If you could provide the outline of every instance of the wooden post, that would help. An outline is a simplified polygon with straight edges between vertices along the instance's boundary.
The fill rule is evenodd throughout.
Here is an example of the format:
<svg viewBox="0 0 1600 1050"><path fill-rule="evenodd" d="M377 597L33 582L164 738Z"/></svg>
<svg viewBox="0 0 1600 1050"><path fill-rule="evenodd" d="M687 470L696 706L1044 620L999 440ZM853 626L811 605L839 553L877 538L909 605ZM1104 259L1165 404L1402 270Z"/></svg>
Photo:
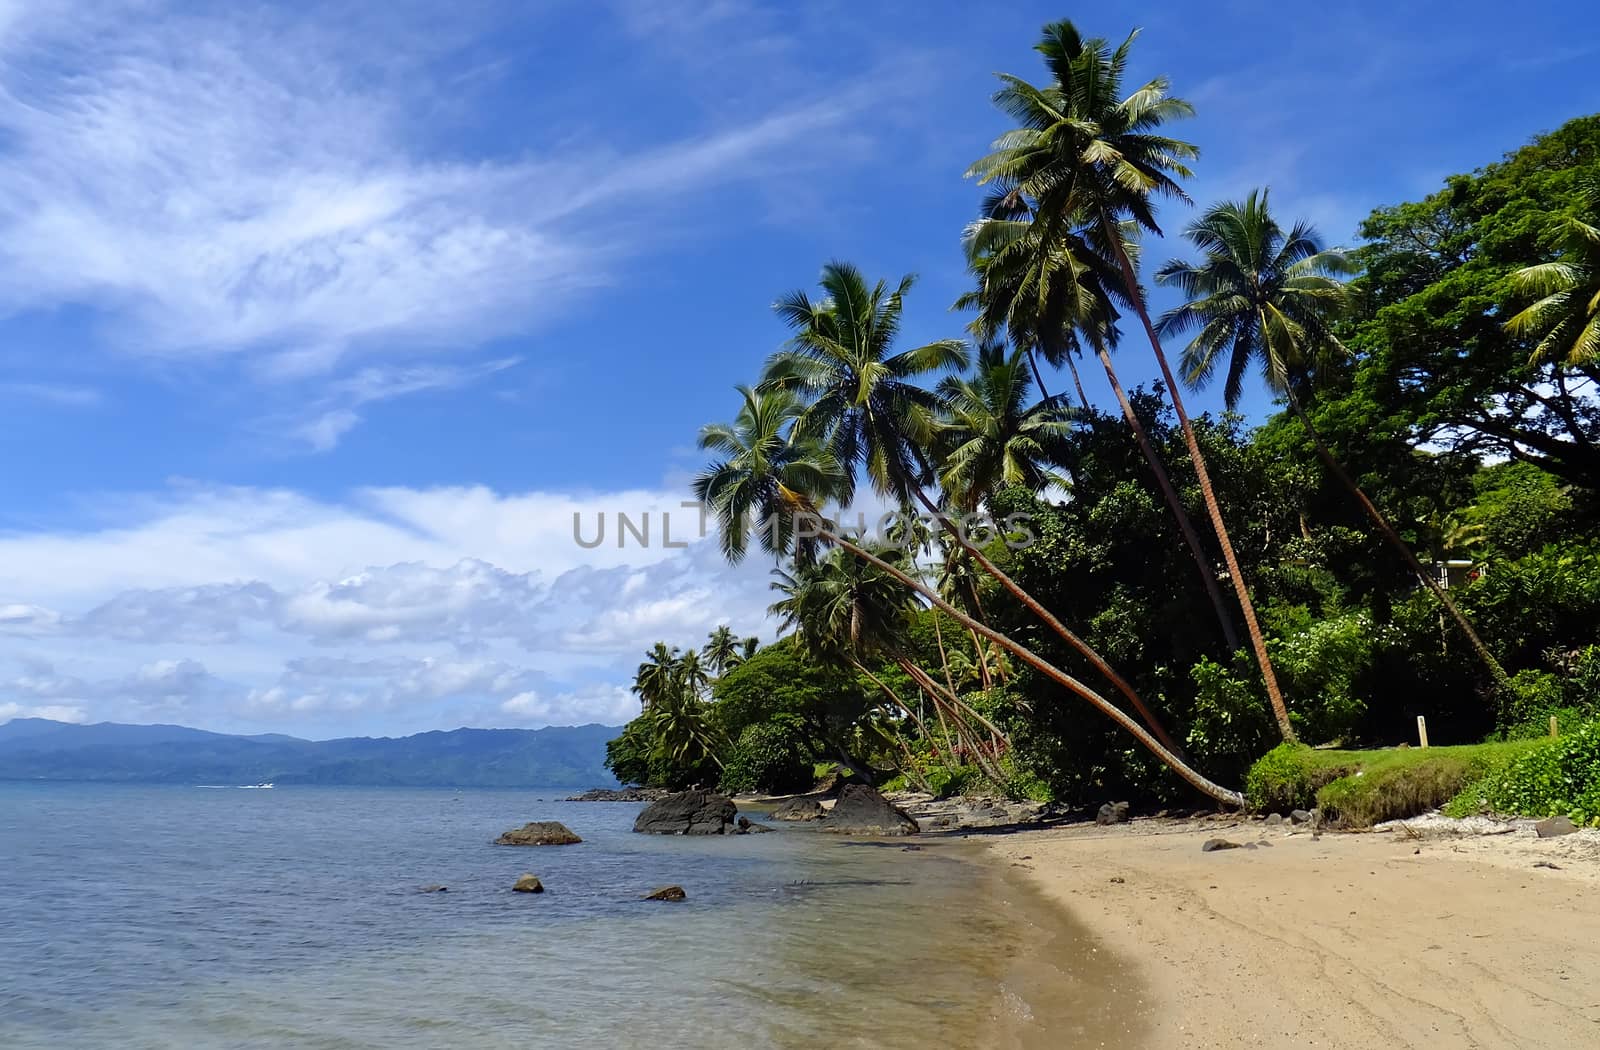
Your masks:
<svg viewBox="0 0 1600 1050"><path fill-rule="evenodd" d="M1552 714L1550 717L1550 736L1553 738L1558 736L1558 723L1557 716Z"/></svg>
<svg viewBox="0 0 1600 1050"><path fill-rule="evenodd" d="M1429 747L1426 723L1424 716L1417 716L1417 725L1420 744L1420 747L1425 748Z"/></svg>

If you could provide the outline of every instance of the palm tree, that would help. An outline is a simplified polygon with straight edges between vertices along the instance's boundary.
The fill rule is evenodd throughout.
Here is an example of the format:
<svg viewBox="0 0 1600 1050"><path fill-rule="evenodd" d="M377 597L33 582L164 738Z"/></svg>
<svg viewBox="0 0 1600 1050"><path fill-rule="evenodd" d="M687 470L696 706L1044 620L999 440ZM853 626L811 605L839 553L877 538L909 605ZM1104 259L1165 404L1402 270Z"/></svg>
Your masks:
<svg viewBox="0 0 1600 1050"><path fill-rule="evenodd" d="M997 139L991 152L967 172L997 193L1015 193L1032 201L1036 222L1047 222L1047 230L1083 229L1089 249L1115 266L1122 280L1106 286L1118 302L1139 316L1170 397L1239 603L1279 729L1285 740L1295 739L1288 713L1192 422L1148 310L1130 249L1129 228L1160 234L1153 210L1156 195L1188 200L1177 179L1192 175L1184 163L1199 155L1193 144L1159 134L1161 126L1194 113L1189 103L1169 95L1167 78L1160 76L1124 96L1122 89L1127 63L1137 30L1115 49L1104 39L1084 39L1072 22L1064 20L1046 25L1038 48L1053 79L1043 88L1004 73L995 102L1021 125Z"/></svg>
<svg viewBox="0 0 1600 1050"><path fill-rule="evenodd" d="M1170 261L1155 274L1156 283L1177 286L1188 300L1162 316L1156 328L1163 337L1195 332L1181 359L1185 381L1193 388L1203 387L1226 361L1225 402L1232 409L1243 394L1243 379L1253 364L1259 365L1270 388L1284 396L1328 470L1350 491L1370 519L1460 627L1501 689L1511 689L1506 673L1446 591L1325 444L1302 405L1297 392L1317 366L1347 353L1328 325L1331 318L1348 304L1347 288L1338 277L1354 269L1342 252L1324 250L1310 224L1298 222L1286 233L1270 213L1267 190L1253 191L1242 201L1216 204L1184 232L1201 254L1199 262Z"/></svg>
<svg viewBox="0 0 1600 1050"><path fill-rule="evenodd" d="M1589 214L1588 221L1575 217L1564 218L1551 230L1551 237L1560 251L1560 258L1524 268L1511 275L1512 289L1521 294L1541 297L1508 320L1505 328L1515 336L1539 339L1531 354L1532 362L1582 366L1593 365L1600 357L1600 174L1591 174L1581 185L1583 202Z"/></svg>
<svg viewBox="0 0 1600 1050"><path fill-rule="evenodd" d="M738 663L740 642L726 624L722 624L713 629L703 650L703 658L713 673L720 676Z"/></svg>
<svg viewBox="0 0 1600 1050"><path fill-rule="evenodd" d="M675 673L675 683L678 691L686 695L702 700L709 689L712 676L709 668L696 650L691 649L684 652L679 658Z"/></svg>
<svg viewBox="0 0 1600 1050"><path fill-rule="evenodd" d="M1002 485L1022 486L1035 493L1067 481L1049 466L1061 458L1072 427L1071 412L1059 397L1027 405L1032 386L1023 350L1007 354L1001 345L981 346L973 377L946 376L937 389L944 402L943 417L936 424L940 486L955 506L967 513L976 512L986 497Z"/></svg>
<svg viewBox="0 0 1600 1050"><path fill-rule="evenodd" d="M678 664L678 653L676 649L670 648L663 642L658 642L648 651L646 660L637 667L632 691L640 697L642 706L646 710L669 693L672 688Z"/></svg>
<svg viewBox="0 0 1600 1050"><path fill-rule="evenodd" d="M780 299L774 308L794 333L788 345L770 358L761 388L799 391L808 401L794 421L794 432L808 439L823 440L847 479L831 491L843 503L853 495L855 467L863 465L874 490L905 508L919 501L969 557L1118 687L1168 750L1178 750L1147 705L1097 653L998 568L928 496L922 485L934 475L928 456L937 440L939 416L946 406L938 394L912 382L920 377L966 367L967 347L960 340L944 340L894 354L891 349L912 277L904 277L892 292L883 280L870 288L857 268L835 261L824 267L821 282L826 297L814 302L801 290Z"/></svg>
<svg viewBox="0 0 1600 1050"><path fill-rule="evenodd" d="M1002 740L1001 731L957 697L952 688L943 688L907 654L905 631L919 605L915 596L891 576L836 549L820 560L789 573L778 569L772 588L785 595L768 609L787 628L794 628L806 649L821 661L843 663L865 676L899 704L899 697L867 664L882 656L900 668L932 702L948 744L952 723L964 749L973 755L986 776L998 783L1004 775L984 755L967 724L975 720ZM904 546L867 546L879 558L903 568L907 558ZM917 714L901 702L902 711L921 725Z"/></svg>
<svg viewBox="0 0 1600 1050"><path fill-rule="evenodd" d="M750 404L754 395L741 387L746 403L734 425L713 425L702 430L702 444L709 440L723 455L695 480L696 495L713 510L723 533L738 531L741 536L723 536L721 546L729 560L739 561L748 549L752 507L769 511L768 518L792 521L802 518L808 535L835 545L885 573L964 626L982 635L1104 713L1195 788L1228 805L1243 805L1242 795L1209 781L1163 745L1140 724L1089 687L1014 640L961 611L921 581L849 539L819 512L820 505L840 491L836 478L843 471L826 450L802 440L788 441L784 433L765 434L758 423L774 415ZM801 541L791 530L764 530L759 541L780 557L798 549ZM772 454L776 442L821 460L805 463L798 451L781 457ZM821 482L811 490L797 482L803 477ZM740 451L727 452L735 444Z"/></svg>
<svg viewBox="0 0 1600 1050"><path fill-rule="evenodd" d="M688 688L680 677L673 688L653 702L650 709L651 728L657 753L662 758L690 768L709 760L721 767L721 743L703 698Z"/></svg>

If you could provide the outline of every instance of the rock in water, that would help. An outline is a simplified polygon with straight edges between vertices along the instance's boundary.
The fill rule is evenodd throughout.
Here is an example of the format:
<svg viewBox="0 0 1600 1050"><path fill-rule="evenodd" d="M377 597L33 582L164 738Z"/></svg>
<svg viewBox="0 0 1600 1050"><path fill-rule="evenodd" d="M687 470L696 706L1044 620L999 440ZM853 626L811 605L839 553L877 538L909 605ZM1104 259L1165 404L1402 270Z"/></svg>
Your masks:
<svg viewBox="0 0 1600 1050"><path fill-rule="evenodd" d="M446 885L433 884L425 886L419 888L419 892L426 893L440 893L449 891Z"/></svg>
<svg viewBox="0 0 1600 1050"><path fill-rule="evenodd" d="M1574 824L1567 816L1562 815L1549 818L1538 822L1535 826L1536 833L1539 838L1552 838L1574 833L1578 830Z"/></svg>
<svg viewBox="0 0 1600 1050"><path fill-rule="evenodd" d="M1203 852L1210 852L1222 850L1238 849L1241 848L1240 844L1223 838L1212 838L1206 840L1201 847Z"/></svg>
<svg viewBox="0 0 1600 1050"><path fill-rule="evenodd" d="M1129 818L1130 803L1125 802L1103 804L1097 813L1096 823L1100 825L1109 825L1127 822Z"/></svg>
<svg viewBox="0 0 1600 1050"><path fill-rule="evenodd" d="M670 795L653 803L640 813L632 827L635 832L651 834L684 835L714 835L727 834L737 814L735 804L726 796L700 790L693 790Z"/></svg>
<svg viewBox="0 0 1600 1050"><path fill-rule="evenodd" d="M915 834L920 830L916 821L889 802L873 788L865 784L853 783L844 785L833 808L819 823L821 830L841 834L888 836Z"/></svg>
<svg viewBox="0 0 1600 1050"><path fill-rule="evenodd" d="M514 892L527 893L544 893L544 888L539 878L531 873L525 873L519 876L512 888Z"/></svg>
<svg viewBox="0 0 1600 1050"><path fill-rule="evenodd" d="M582 842L581 838L560 822L548 821L527 823L520 828L507 831L496 840L496 844L522 846L578 844Z"/></svg>
<svg viewBox="0 0 1600 1050"><path fill-rule="evenodd" d="M809 821L821 819L826 812L817 801L808 798L796 797L783 802L774 809L770 815L773 820L794 821Z"/></svg>
<svg viewBox="0 0 1600 1050"><path fill-rule="evenodd" d="M643 898L645 900L678 901L686 900L686 893L682 887L677 885L670 885L655 889Z"/></svg>
<svg viewBox="0 0 1600 1050"><path fill-rule="evenodd" d="M767 833L775 830L764 825L751 822L747 817L740 815L737 821L737 834Z"/></svg>

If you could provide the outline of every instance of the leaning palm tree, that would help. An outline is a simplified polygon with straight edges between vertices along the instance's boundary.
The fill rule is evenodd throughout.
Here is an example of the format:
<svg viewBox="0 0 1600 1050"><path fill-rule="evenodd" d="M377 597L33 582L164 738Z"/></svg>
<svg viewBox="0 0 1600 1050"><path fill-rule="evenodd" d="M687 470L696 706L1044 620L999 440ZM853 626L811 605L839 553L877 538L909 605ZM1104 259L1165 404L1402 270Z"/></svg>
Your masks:
<svg viewBox="0 0 1600 1050"><path fill-rule="evenodd" d="M1042 88L1006 74L994 101L1021 125L997 139L992 151L967 172L997 193L1015 193L1033 200L1036 219L1051 229L1083 228L1091 248L1119 271L1121 282L1107 286L1118 302L1139 316L1170 396L1243 616L1279 729L1285 740L1295 739L1292 725L1196 434L1147 307L1125 224L1159 235L1153 200L1159 195L1189 200L1177 180L1192 175L1185 162L1199 155L1195 145L1160 134L1161 126L1194 113L1189 103L1168 94L1169 81L1161 76L1124 95L1122 86L1136 31L1115 49L1104 39L1084 39L1070 20L1046 24L1038 47L1052 79Z"/></svg>
<svg viewBox="0 0 1600 1050"><path fill-rule="evenodd" d="M746 402L734 424L715 424L702 429L701 442L721 454L695 479L696 496L714 512L722 534L721 547L729 561L739 561L749 549L750 532L758 530L758 543L776 555L804 552L809 542L820 541L836 546L885 573L966 628L975 631L1101 711L1193 787L1225 804L1242 805L1242 796L1207 779L1164 746L1139 723L1088 686L1014 640L961 611L920 580L853 541L819 511L823 503L836 498L842 487L836 479L845 472L826 449L793 434L794 427L771 427L771 422L787 413L762 404L764 398L784 398L782 391L759 393L740 388ZM787 521L789 529L762 528L754 522Z"/></svg>
<svg viewBox="0 0 1600 1050"><path fill-rule="evenodd" d="M937 393L917 384L914 380L965 367L968 347L959 340L944 340L898 353L892 348L912 276L904 277L892 291L883 280L870 287L857 268L835 261L825 266L820 280L825 296L816 301L800 290L780 299L774 309L794 333L788 344L769 359L761 387L797 391L806 401L794 424L795 433L827 444L833 459L844 469L845 481L836 492L842 503L854 494L855 469L862 466L874 490L906 510L918 501L962 550L1024 606L1112 681L1170 750L1177 750L1153 713L1133 689L1095 651L993 563L950 516L930 498L924 486L936 473L931 463L939 435L938 423L947 406Z"/></svg>
<svg viewBox="0 0 1600 1050"><path fill-rule="evenodd" d="M1262 370L1270 388L1284 396L1328 470L1350 491L1370 519L1459 626L1500 688L1511 689L1506 673L1454 601L1325 444L1302 405L1297 391L1317 367L1348 353L1329 327L1330 320L1348 305L1347 286L1338 278L1354 269L1343 253L1323 249L1312 226L1301 221L1285 232L1270 213L1267 191L1253 191L1242 201L1216 204L1184 232L1202 256L1197 262L1171 260L1155 274L1156 283L1176 286L1188 301L1163 315L1156 328L1163 337L1195 332L1181 359L1185 381L1193 388L1204 387L1225 364L1224 398L1231 409L1242 397L1244 378L1255 364Z"/></svg>
<svg viewBox="0 0 1600 1050"><path fill-rule="evenodd" d="M1538 340L1530 355L1534 363L1554 363L1560 365L1591 366L1600 359L1600 174L1592 174L1580 185L1588 220L1570 216L1558 222L1549 234L1559 250L1560 258L1521 269L1511 276L1511 286L1516 293L1541 297L1508 320L1505 327L1514 335Z"/></svg>

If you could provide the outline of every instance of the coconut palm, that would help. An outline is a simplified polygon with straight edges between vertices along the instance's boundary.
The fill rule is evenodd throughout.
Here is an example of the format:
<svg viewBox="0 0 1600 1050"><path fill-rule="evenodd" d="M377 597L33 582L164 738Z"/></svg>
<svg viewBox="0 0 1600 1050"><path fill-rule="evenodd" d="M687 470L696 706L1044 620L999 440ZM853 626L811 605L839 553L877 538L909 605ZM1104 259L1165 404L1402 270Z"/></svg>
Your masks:
<svg viewBox="0 0 1600 1050"><path fill-rule="evenodd" d="M678 690L687 695L703 699L709 690L712 677L711 669L695 649L686 650L679 658L675 670L675 683Z"/></svg>
<svg viewBox="0 0 1600 1050"><path fill-rule="evenodd" d="M1021 486L1037 493L1053 485L1065 486L1067 480L1050 466L1061 458L1072 427L1072 413L1061 398L1049 398L1028 406L1033 384L1023 350L1007 354L1002 346L992 344L981 347L973 376L947 376L938 387L945 409L935 428L940 487L956 507L968 513L977 511L984 500L1002 485Z"/></svg>
<svg viewBox="0 0 1600 1050"><path fill-rule="evenodd" d="M712 672L720 676L738 663L741 642L726 624L722 624L713 629L702 652L702 657Z"/></svg>
<svg viewBox="0 0 1600 1050"><path fill-rule="evenodd" d="M1193 114L1190 104L1169 94L1169 81L1161 76L1124 95L1123 86L1136 30L1115 48L1101 38L1084 39L1070 20L1046 24L1038 48L1052 77L1044 88L1005 73L994 101L1021 125L998 138L991 151L967 172L998 194L1014 194L1031 201L1036 222L1045 222L1047 231L1082 228L1089 248L1116 268L1122 281L1106 286L1118 303L1139 316L1174 408L1244 619L1280 732L1287 741L1295 738L1288 713L1192 422L1148 310L1130 247L1129 228L1160 234L1153 209L1158 195L1188 200L1178 180L1192 175L1185 163L1199 154L1194 145L1159 133L1164 124Z"/></svg>
<svg viewBox="0 0 1600 1050"><path fill-rule="evenodd" d="M928 586L889 561L855 543L818 511L822 503L836 496L840 486L834 480L842 470L825 449L798 441L786 444L823 460L801 464L799 454L778 458L771 454L772 441L783 437L761 437L749 424L760 414L750 408L751 393L741 390L747 401L739 423L705 428L701 435L712 434L725 457L713 462L695 481L695 491L715 515L720 530L743 532L739 537L723 536L722 548L728 559L738 561L748 549L752 506L782 502L785 521L804 520L809 536L836 546L885 573L964 626L982 635L1103 712L1190 784L1211 797L1228 804L1242 805L1242 795L1209 781L1166 747L1139 723L1088 686L1015 641L961 611ZM789 530L765 530L761 542L780 556L796 549L799 539ZM726 455L728 434L738 434L740 451ZM804 477L822 482L812 490L798 483Z"/></svg>
<svg viewBox="0 0 1600 1050"><path fill-rule="evenodd" d="M637 667L632 691L640 697L643 709L648 710L671 690L678 665L678 653L676 649L670 648L663 642L658 642L648 651L646 660Z"/></svg>
<svg viewBox="0 0 1600 1050"><path fill-rule="evenodd" d="M1505 326L1514 335L1538 340L1531 353L1532 362L1590 366L1600 359L1600 174L1590 175L1581 186L1588 219L1566 217L1551 230L1551 237L1561 253L1557 259L1523 268L1512 275L1510 284L1517 293L1541 297L1512 317Z"/></svg>
<svg viewBox="0 0 1600 1050"><path fill-rule="evenodd" d="M1311 225L1299 221L1286 233L1270 213L1267 190L1252 191L1243 201L1217 203L1187 229L1184 236L1202 253L1198 261L1171 260L1156 273L1156 283L1176 286L1188 301L1163 315L1156 328L1163 337L1195 332L1181 359L1185 381L1196 390L1210 382L1221 367L1225 370L1224 399L1231 409L1242 397L1244 378L1254 365L1262 370L1270 388L1282 396L1305 429L1323 463L1350 492L1390 544L1458 624L1501 689L1511 689L1506 673L1449 595L1323 441L1301 403L1297 388L1306 385L1317 367L1347 354L1328 324L1347 305L1348 293L1340 277L1354 269L1343 253L1324 249Z"/></svg>
<svg viewBox="0 0 1600 1050"><path fill-rule="evenodd" d="M672 688L652 702L650 709L650 723L657 753L664 759L691 768L709 760L721 767L722 742L710 717L707 703L680 676Z"/></svg>
<svg viewBox="0 0 1600 1050"><path fill-rule="evenodd" d="M832 491L843 502L853 493L854 469L861 465L878 494L895 499L902 509L919 501L963 551L1013 596L1114 683L1169 751L1178 749L1147 705L1105 661L1040 603L1001 571L928 495L923 486L936 475L931 462L944 403L938 394L914 383L914 379L966 366L968 349L960 340L946 340L894 354L893 343L912 278L904 277L892 292L883 280L870 287L857 269L836 261L824 267L821 284L826 296L816 302L800 290L778 301L774 309L794 333L788 345L769 360L761 388L799 391L807 401L794 423L793 433L825 442L848 479Z"/></svg>

